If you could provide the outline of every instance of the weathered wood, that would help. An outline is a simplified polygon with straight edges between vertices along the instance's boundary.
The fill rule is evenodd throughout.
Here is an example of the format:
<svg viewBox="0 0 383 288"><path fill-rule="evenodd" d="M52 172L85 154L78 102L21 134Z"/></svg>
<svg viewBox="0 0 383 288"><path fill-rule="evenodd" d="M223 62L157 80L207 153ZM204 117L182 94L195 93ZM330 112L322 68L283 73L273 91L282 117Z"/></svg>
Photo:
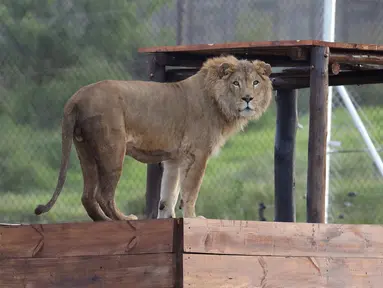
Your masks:
<svg viewBox="0 0 383 288"><path fill-rule="evenodd" d="M170 254L147 254L145 255L95 256L69 257L60 258L14 259L6 259L0 260L0 287L8 288L25 287L35 288L40 287L66 287L70 288L93 287L120 287L151 288L155 287L162 288L167 288L174 287L174 255Z"/></svg>
<svg viewBox="0 0 383 288"><path fill-rule="evenodd" d="M187 219L176 219L102 222L88 222L68 224L21 225L0 226L0 287L183 287L337 287L380 287L383 268L383 225L322 224L244 221L218 220L189 218Z"/></svg>
<svg viewBox="0 0 383 288"><path fill-rule="evenodd" d="M174 273L175 277L175 287L183 287L183 265L182 256L183 250L184 244L183 246L184 232L184 222L183 218L174 220L174 242L173 251L175 255L175 265L176 265Z"/></svg>
<svg viewBox="0 0 383 288"><path fill-rule="evenodd" d="M379 259L332 258L298 257L233 256L217 255L190 255L184 254L184 287L193 288L238 288L247 287L251 288L262 287L305 288L330 288L361 287L380 288L382 284L382 280L383 262Z"/></svg>
<svg viewBox="0 0 383 288"><path fill-rule="evenodd" d="M371 64L352 64L342 63L338 65L340 65L340 69L344 71L363 71L374 70L378 70L382 68L381 65Z"/></svg>
<svg viewBox="0 0 383 288"><path fill-rule="evenodd" d="M371 52L369 53L363 54L335 53L331 53L330 56L330 60L329 58L330 63L337 63L358 64L372 64L383 65L383 55L379 54L374 54Z"/></svg>
<svg viewBox="0 0 383 288"><path fill-rule="evenodd" d="M290 222L295 222L296 217L295 212L295 141L297 122L297 90L278 90L276 97L277 110L275 143L274 148L274 173L275 195L275 221Z"/></svg>
<svg viewBox="0 0 383 288"><path fill-rule="evenodd" d="M161 46L140 48L137 50L141 53L177 52L197 52L201 53L216 52L220 52L227 50L234 52L237 49L250 49L255 50L258 48L267 48L271 51L271 47L274 51L282 48L297 47L309 47L314 46L329 47L333 49L337 52L344 50L349 52L352 51L373 51L371 52L383 51L383 45L350 43L334 42L329 42L317 40L284 40L280 41L270 41L248 42L235 42L211 44L177 45L179 46Z"/></svg>
<svg viewBox="0 0 383 288"><path fill-rule="evenodd" d="M67 223L63 224L27 225L5 227L7 226L0 226L0 259L5 258L32 257L54 257L96 255L142 254L151 253L169 253L173 251L174 222L170 219L162 219L158 220L142 221L143 220L131 221L93 222L87 222L71 224Z"/></svg>
<svg viewBox="0 0 383 288"><path fill-rule="evenodd" d="M350 85L357 85L372 84L383 83L383 69L377 70L370 70L358 71L342 72L337 75L329 75L329 86ZM271 75L274 90L283 89L295 89L310 88L310 78L307 76L299 76L301 77L291 76L287 75L273 78L275 76Z"/></svg>
<svg viewBox="0 0 383 288"><path fill-rule="evenodd" d="M350 85L357 85L372 84L383 83L383 69L367 69L365 70L340 72L335 75L329 75L329 86ZM305 74L300 74L288 72L284 72L282 73L272 73L270 77L272 80L274 90L289 90L306 88L310 87L310 77L309 73ZM175 69L167 71L167 78L169 82L182 80L195 74L199 70L195 69Z"/></svg>
<svg viewBox="0 0 383 288"><path fill-rule="evenodd" d="M161 164L157 163L158 164L148 164L147 167L146 195L146 200L145 215L147 219L157 219L158 207L160 198L161 182L163 172L163 168ZM150 57L149 70L149 79L152 81L161 82L165 82L166 80L165 66L158 63L157 58L165 57L160 54L158 55L153 55Z"/></svg>
<svg viewBox="0 0 383 288"><path fill-rule="evenodd" d="M245 51L237 51L236 53L232 53L239 59L256 60L261 60L268 63L272 66L279 67L304 67L309 65L309 59L305 60L294 60L290 58L292 56L274 56L264 55L260 53L254 54L250 54ZM175 54L171 51L167 57L162 57L160 61L162 65L177 67L200 68L205 61L209 58L215 56L220 56L221 54L206 55L179 53Z"/></svg>
<svg viewBox="0 0 383 288"><path fill-rule="evenodd" d="M246 221L217 220L206 219L184 219L184 252L189 253L197 253L243 255L298 256L334 257L348 257L361 258L366 257L383 259L383 226L375 225L318 224Z"/></svg>
<svg viewBox="0 0 383 288"><path fill-rule="evenodd" d="M329 47L313 47L311 53L311 60L312 68L310 76L310 112L308 150L307 194L307 222L314 223L324 223L325 217L325 181L326 159L327 123L328 81Z"/></svg>

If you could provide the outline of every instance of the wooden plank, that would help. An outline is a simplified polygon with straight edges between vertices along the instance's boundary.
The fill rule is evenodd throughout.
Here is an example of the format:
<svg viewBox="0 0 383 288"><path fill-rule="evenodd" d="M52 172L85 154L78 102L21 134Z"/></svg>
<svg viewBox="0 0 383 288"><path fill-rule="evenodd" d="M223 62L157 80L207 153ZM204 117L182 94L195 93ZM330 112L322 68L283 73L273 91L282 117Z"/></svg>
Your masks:
<svg viewBox="0 0 383 288"><path fill-rule="evenodd" d="M356 64L368 64L383 65L383 55L369 55L373 53L366 53L362 55L357 55L341 53L331 53L330 56L330 60L329 58L330 63L335 63L335 62L339 63Z"/></svg>
<svg viewBox="0 0 383 288"><path fill-rule="evenodd" d="M268 48L294 47L325 46L331 48L360 51L383 51L383 45L356 43L330 42L315 40L285 40L281 41L270 41L248 42L233 42L223 43L201 44L188 45L166 46L160 46L140 48L138 50L139 53L148 53L171 52L204 52L206 53L223 50L231 50L247 48L247 49Z"/></svg>
<svg viewBox="0 0 383 288"><path fill-rule="evenodd" d="M199 69L206 60L211 57L219 56L226 53L233 54L239 59L256 60L260 60L265 62L269 64L273 67L305 67L309 65L309 59L293 60L288 56L276 56L271 53L268 55L262 55L257 51L248 51L244 49L242 50L236 50L235 53L231 53L231 51L221 51L213 52L209 54L202 54L198 53L194 54L185 52L174 54L176 53L169 53L167 57L161 59L162 63L168 67L182 67L195 68ZM171 75L173 71L168 70L167 71L167 76ZM169 78L166 76L167 82L169 82ZM170 71L169 75L168 71Z"/></svg>
<svg viewBox="0 0 383 288"><path fill-rule="evenodd" d="M329 79L328 75L329 55L329 47L313 47L311 53L311 61L312 67L310 75L310 99L308 153L307 186L307 196L306 201L307 213L307 222L314 223L324 223L325 219L325 195L326 179L325 177L326 171L327 131L327 113L328 91Z"/></svg>
<svg viewBox="0 0 383 288"><path fill-rule="evenodd" d="M372 69L370 70L351 71L341 72L336 75L329 75L329 86L352 85L375 84L379 83L383 83L383 69ZM291 72L285 73L272 73L270 77L272 79L273 89L275 90L284 89L286 90L307 88L310 87L310 78L308 74L295 75ZM179 69L173 70L167 72L167 76L169 81L179 81L191 76L195 74L198 70L188 69Z"/></svg>
<svg viewBox="0 0 383 288"><path fill-rule="evenodd" d="M184 255L184 287L193 288L240 288L272 287L295 288L333 288L358 287L380 288L382 284L383 262L379 259L341 258L287 257L239 256L215 255Z"/></svg>
<svg viewBox="0 0 383 288"><path fill-rule="evenodd" d="M89 256L54 258L42 258L6 259L0 260L0 287L14 288L19 287L37 288L44 287L64 287L68 288L95 287L112 287L116 288L121 287L149 288L156 287L163 288L174 287L174 254L146 254L144 255L125 255L103 256Z"/></svg>
<svg viewBox="0 0 383 288"><path fill-rule="evenodd" d="M135 254L154 253L164 253L173 251L174 220L170 219L161 219L159 220L115 221L105 222L92 222L56 224L32 225L10 226L0 226L0 258L31 257L60 257L67 256L100 255Z"/></svg>
<svg viewBox="0 0 383 288"><path fill-rule="evenodd" d="M375 69L373 70L353 71L341 72L336 75L329 75L329 86L352 85L375 84L379 83L383 83L383 69ZM274 90L275 89L299 89L306 88L310 87L310 77L306 76L297 77L293 75L291 76L285 74L275 77L271 75Z"/></svg>
<svg viewBox="0 0 383 288"><path fill-rule="evenodd" d="M184 252L189 253L226 254L247 255L292 256L344 257L360 257L383 258L383 225L314 224L306 223L293 223L246 221L217 220L209 219L184 219Z"/></svg>
<svg viewBox="0 0 383 288"><path fill-rule="evenodd" d="M233 42L223 43L201 44L186 45L168 46L159 46L140 48L138 50L139 53L148 53L171 52L209 52L222 50L233 49L253 48L276 47L292 47L309 46L313 45L313 40L305 40L301 41L293 40L287 40L285 41L270 41L248 42Z"/></svg>

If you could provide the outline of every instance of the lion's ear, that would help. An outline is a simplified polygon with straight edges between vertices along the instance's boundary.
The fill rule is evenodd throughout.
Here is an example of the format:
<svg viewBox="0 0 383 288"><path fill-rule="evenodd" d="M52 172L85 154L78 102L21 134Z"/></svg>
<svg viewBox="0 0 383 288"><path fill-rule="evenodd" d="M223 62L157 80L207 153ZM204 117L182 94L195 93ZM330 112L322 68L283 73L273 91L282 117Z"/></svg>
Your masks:
<svg viewBox="0 0 383 288"><path fill-rule="evenodd" d="M226 62L223 62L218 68L218 74L219 78L223 78L223 77L228 75L234 72L234 65Z"/></svg>
<svg viewBox="0 0 383 288"><path fill-rule="evenodd" d="M252 62L255 65L256 69L261 75L270 76L272 72L272 70L271 65L262 61L256 60Z"/></svg>

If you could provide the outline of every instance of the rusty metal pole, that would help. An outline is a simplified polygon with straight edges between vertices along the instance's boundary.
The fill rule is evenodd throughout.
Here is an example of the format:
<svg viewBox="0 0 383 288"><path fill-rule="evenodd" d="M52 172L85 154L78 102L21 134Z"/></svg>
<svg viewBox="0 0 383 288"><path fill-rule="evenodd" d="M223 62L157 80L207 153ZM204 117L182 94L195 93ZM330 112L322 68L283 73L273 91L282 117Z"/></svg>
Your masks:
<svg viewBox="0 0 383 288"><path fill-rule="evenodd" d="M158 204L160 199L161 181L163 172L163 168L160 162L155 164L148 164L147 167L146 195L146 200L145 215L147 219L153 219L157 218ZM166 82L165 66L159 64L156 58L162 55L154 55L149 57L149 78L151 81L162 82Z"/></svg>
<svg viewBox="0 0 383 288"><path fill-rule="evenodd" d="M324 223L325 219L325 184L326 162L327 121L328 84L329 84L328 70L329 60L329 47L312 47L311 52L310 94L310 115L308 153L307 195L307 223Z"/></svg>
<svg viewBox="0 0 383 288"><path fill-rule="evenodd" d="M282 222L295 222L296 218L295 207L295 154L295 143L297 124L297 90L277 90L276 101L277 106L276 129L274 152L274 173L275 195L275 221Z"/></svg>

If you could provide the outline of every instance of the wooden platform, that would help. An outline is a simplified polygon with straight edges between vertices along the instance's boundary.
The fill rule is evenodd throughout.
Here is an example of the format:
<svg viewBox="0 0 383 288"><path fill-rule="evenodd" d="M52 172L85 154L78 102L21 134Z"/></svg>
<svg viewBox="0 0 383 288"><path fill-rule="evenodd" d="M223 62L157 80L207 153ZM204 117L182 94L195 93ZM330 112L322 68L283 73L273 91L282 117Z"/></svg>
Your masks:
<svg viewBox="0 0 383 288"><path fill-rule="evenodd" d="M147 55L148 79L157 82L171 82L183 80L195 74L209 57L231 54L240 59L261 60L269 63L272 67L273 72L270 76L273 88L277 91L275 101L277 107L274 152L275 220L285 222L294 222L295 218L295 163L295 142L297 122L297 108L298 90L304 88L310 88L309 107L309 123L307 185L306 210L307 222L314 223L324 223L326 219L326 182L328 118L328 86L349 85L358 85L383 83L383 45L360 43L351 43L329 42L314 40L285 40L277 41L210 43L190 45L141 47L138 51ZM156 218L163 170L160 164L148 164L146 198L146 218Z"/></svg>
<svg viewBox="0 0 383 288"><path fill-rule="evenodd" d="M198 288L233 287L289 287L293 288L328 287L381 287L383 279L383 226L371 225L346 225L268 222L191 219L168 219L164 220L145 220L127 222L79 223L37 225L0 226L0 287L77 287L133 287L137 288L150 287L193 287Z"/></svg>

